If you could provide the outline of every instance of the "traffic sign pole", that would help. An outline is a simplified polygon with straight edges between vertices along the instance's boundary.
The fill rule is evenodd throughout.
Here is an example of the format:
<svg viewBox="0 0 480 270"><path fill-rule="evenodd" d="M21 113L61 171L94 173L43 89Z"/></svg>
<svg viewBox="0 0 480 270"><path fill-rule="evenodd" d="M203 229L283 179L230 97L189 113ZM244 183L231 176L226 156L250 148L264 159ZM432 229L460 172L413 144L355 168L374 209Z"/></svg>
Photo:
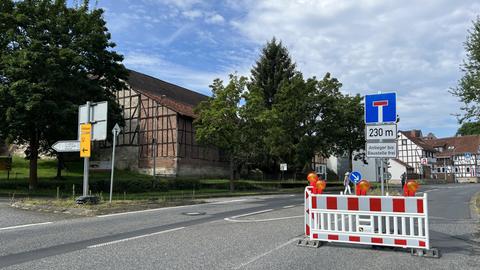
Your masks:
<svg viewBox="0 0 480 270"><path fill-rule="evenodd" d="M110 188L109 201L111 204L112 200L113 186L114 168L115 160L115 155L116 139L119 133L120 129L120 128L117 123L113 129L112 128L113 138L112 156L111 167L111 179Z"/></svg>
<svg viewBox="0 0 480 270"><path fill-rule="evenodd" d="M386 195L384 193L384 159L382 158L380 163L381 165L381 192L382 196Z"/></svg>
<svg viewBox="0 0 480 270"><path fill-rule="evenodd" d="M83 185L83 196L87 196L88 194L88 189L89 171L89 157L84 157L84 166ZM86 104L87 118L87 123L90 123L90 103L88 100ZM80 149L81 151L83 150L81 149Z"/></svg>

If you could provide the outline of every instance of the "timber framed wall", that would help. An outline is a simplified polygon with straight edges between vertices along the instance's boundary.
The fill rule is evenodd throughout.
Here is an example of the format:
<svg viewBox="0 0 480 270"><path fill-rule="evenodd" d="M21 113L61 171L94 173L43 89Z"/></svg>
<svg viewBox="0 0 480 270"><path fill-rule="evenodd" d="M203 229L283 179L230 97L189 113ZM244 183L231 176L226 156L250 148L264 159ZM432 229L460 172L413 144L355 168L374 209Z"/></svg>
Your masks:
<svg viewBox="0 0 480 270"><path fill-rule="evenodd" d="M215 148L202 146L195 141L195 130L193 124L193 117L182 115L169 107L162 104L163 96L155 97L130 88L116 92L117 101L123 110L125 125L118 138L117 151L120 152L119 159L130 165L130 169L138 170L145 173L152 174L155 160L155 171L157 175L170 176L204 176L215 175L222 176L228 173L228 164L222 152ZM102 148L109 147L107 143ZM107 152L104 157L109 157Z"/></svg>

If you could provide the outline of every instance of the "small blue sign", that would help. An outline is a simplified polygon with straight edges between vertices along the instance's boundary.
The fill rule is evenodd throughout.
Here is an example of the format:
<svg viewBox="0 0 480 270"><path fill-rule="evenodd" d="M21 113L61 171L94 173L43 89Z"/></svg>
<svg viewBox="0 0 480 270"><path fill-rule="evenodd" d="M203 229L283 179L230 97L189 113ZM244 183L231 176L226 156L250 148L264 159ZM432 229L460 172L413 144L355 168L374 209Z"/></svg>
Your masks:
<svg viewBox="0 0 480 270"><path fill-rule="evenodd" d="M464 157L466 160L470 160L472 156L472 154L468 152L466 152L465 154L464 152Z"/></svg>
<svg viewBox="0 0 480 270"><path fill-rule="evenodd" d="M396 93L381 93L383 94L365 95L365 123L369 124L380 123L392 123L396 122L397 118L396 107Z"/></svg>
<svg viewBox="0 0 480 270"><path fill-rule="evenodd" d="M351 173L350 172L349 178L352 183L356 184L361 181L362 177L360 173L355 171Z"/></svg>

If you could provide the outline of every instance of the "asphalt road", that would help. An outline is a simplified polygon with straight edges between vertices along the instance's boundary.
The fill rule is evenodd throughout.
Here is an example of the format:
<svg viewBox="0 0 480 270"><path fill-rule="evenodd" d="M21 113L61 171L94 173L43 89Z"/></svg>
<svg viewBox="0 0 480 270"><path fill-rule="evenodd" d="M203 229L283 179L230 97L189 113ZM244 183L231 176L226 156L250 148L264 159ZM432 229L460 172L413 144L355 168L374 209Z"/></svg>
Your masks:
<svg viewBox="0 0 480 270"><path fill-rule="evenodd" d="M86 218L72 218L62 215L31 212L9 208L5 202L0 202L0 268L13 269L227 269L480 269L480 241L478 222L471 214L469 204L471 196L480 190L480 184L428 186L431 244L442 251L443 257L439 259L413 257L404 249L373 249L369 247L341 244L327 244L317 249L296 246L295 242L303 233L303 195L260 196L224 199L200 205L186 206Z"/></svg>

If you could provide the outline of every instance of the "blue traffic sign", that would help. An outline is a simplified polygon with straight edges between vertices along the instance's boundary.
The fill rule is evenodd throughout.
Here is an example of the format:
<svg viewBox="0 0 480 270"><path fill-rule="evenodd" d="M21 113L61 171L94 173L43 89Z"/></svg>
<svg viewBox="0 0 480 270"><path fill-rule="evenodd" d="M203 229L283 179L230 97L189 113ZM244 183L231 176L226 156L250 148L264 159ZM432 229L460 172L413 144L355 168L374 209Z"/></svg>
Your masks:
<svg viewBox="0 0 480 270"><path fill-rule="evenodd" d="M384 93L380 94L366 95L365 98L365 123L369 124L380 123L392 123L396 122L397 118L396 107L396 93Z"/></svg>
<svg viewBox="0 0 480 270"><path fill-rule="evenodd" d="M360 173L355 171L351 173L350 172L349 178L352 183L356 184L361 181L362 177Z"/></svg>
<svg viewBox="0 0 480 270"><path fill-rule="evenodd" d="M468 152L466 152L465 154L464 152L464 157L466 160L470 160L472 156L472 154Z"/></svg>

